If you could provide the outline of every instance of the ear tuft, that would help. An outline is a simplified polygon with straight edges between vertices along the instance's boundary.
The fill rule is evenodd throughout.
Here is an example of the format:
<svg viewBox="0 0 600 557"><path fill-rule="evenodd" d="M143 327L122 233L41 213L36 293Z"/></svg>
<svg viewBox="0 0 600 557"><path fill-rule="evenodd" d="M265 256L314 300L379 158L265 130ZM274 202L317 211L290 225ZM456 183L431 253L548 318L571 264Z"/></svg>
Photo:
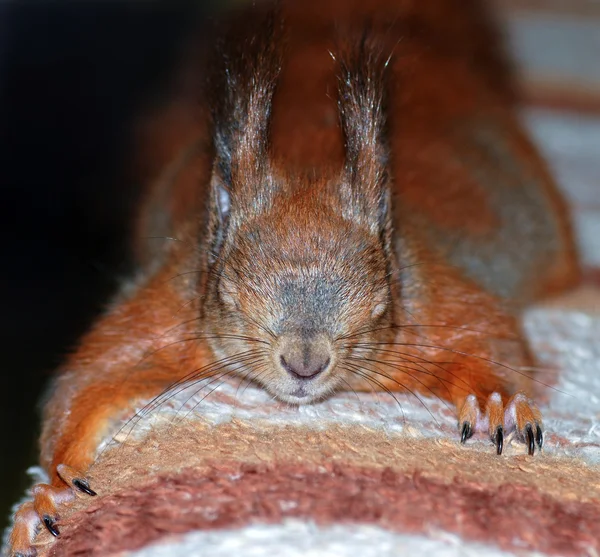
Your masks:
<svg viewBox="0 0 600 557"><path fill-rule="evenodd" d="M224 32L217 58L219 62L212 80L212 97L211 104L214 129L213 133L215 153L211 186L209 240L211 247L211 262L217 256L225 242L227 231L237 227L242 219L263 211L269 204L274 191L269 158L269 131L272 101L281 67L280 18L278 8L270 9L266 14L255 8L255 22L240 21L239 25L233 24Z"/></svg>
<svg viewBox="0 0 600 557"><path fill-rule="evenodd" d="M212 102L216 156L215 169L235 197L254 197L261 189L261 182L268 170L269 130L272 102L281 66L280 12L275 8L264 14L257 12L258 23L253 24L246 21L240 26L233 26L225 37L225 46L221 52L222 66L216 79L215 96Z"/></svg>
<svg viewBox="0 0 600 557"><path fill-rule="evenodd" d="M390 197L388 182L388 152L385 136L385 114L384 109L386 77L386 71L390 58L384 57L382 49L371 35L370 29L365 29L358 40L350 42L336 59L339 65L338 82L338 105L341 125L345 141L346 159L342 181L348 209L353 213L353 217L363 219L372 230L381 232L389 213Z"/></svg>

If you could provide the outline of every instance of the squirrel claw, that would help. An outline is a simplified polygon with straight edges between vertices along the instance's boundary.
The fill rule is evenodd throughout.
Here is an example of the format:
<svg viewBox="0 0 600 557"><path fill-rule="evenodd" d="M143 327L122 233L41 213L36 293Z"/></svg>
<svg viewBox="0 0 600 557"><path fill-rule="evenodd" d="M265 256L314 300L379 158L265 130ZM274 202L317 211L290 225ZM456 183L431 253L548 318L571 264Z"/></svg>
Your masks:
<svg viewBox="0 0 600 557"><path fill-rule="evenodd" d="M487 398L485 413L481 412L476 397L469 394L459 412L459 425L461 432L461 443L463 443L476 432L487 431L489 437L495 446L497 455L501 455L504 448L504 440L509 433L516 432L516 437L526 444L530 456L534 456L536 445L540 451L543 445L543 435L541 414L534 403L522 393L516 393L504 406L500 393L493 393Z"/></svg>
<svg viewBox="0 0 600 557"><path fill-rule="evenodd" d="M467 440L471 437L476 430L477 424L480 419L480 412L476 397L473 395L469 395L461 408L459 414L459 427L461 434L461 444L465 444Z"/></svg>
<svg viewBox="0 0 600 557"><path fill-rule="evenodd" d="M529 455L534 456L536 444L540 452L543 446L543 435L541 414L533 402L522 393L516 393L507 403L505 409L505 419L507 426L515 430L519 439L526 443Z"/></svg>
<svg viewBox="0 0 600 557"><path fill-rule="evenodd" d="M59 529L56 527L54 518L53 520L49 515L45 515L43 518L43 522L44 524L48 530L54 537L59 537L60 533Z"/></svg>
<svg viewBox="0 0 600 557"><path fill-rule="evenodd" d="M497 426L495 435L492 440L493 440L494 444L496 445L497 455L501 455L503 450L504 435L504 431L502 426Z"/></svg>
<svg viewBox="0 0 600 557"><path fill-rule="evenodd" d="M536 440L539 450L541 450L543 445L543 432L541 427L538 423L537 425L536 434Z"/></svg>
<svg viewBox="0 0 600 557"><path fill-rule="evenodd" d="M14 525L10 537L8 554L12 557L34 557L38 554L33 544L34 539L42 524L54 538L61 536L57 523L59 517L57 507L72 500L75 496L75 490L90 496L96 496L96 492L90 488L89 481L77 470L61 463L56 469L58 476L67 484L61 487L45 484L36 484L31 491L33 500L23 504L16 512L14 518Z"/></svg>
<svg viewBox="0 0 600 557"><path fill-rule="evenodd" d="M466 443L467 439L471 437L473 433L473 430L471 424L467 421L465 421L462 426L461 435L461 443L464 444Z"/></svg>
<svg viewBox="0 0 600 557"><path fill-rule="evenodd" d="M91 496L97 496L96 492L90 488L89 481L76 469L65 464L59 464L56 468L58 474L63 481L70 486L75 488L79 491Z"/></svg>
<svg viewBox="0 0 600 557"><path fill-rule="evenodd" d="M528 448L528 453L531 457L534 455L536 444L539 450L541 450L543 445L543 434L541 426L536 422L534 424L528 423L526 424L524 433L521 434L521 436L527 444Z"/></svg>
<svg viewBox="0 0 600 557"><path fill-rule="evenodd" d="M535 448L535 444L533 430L531 424L527 424L526 429L527 438L528 444L528 452L531 457L534 453Z"/></svg>
<svg viewBox="0 0 600 557"><path fill-rule="evenodd" d="M72 482L74 486L82 492L88 495L92 496L96 496L97 494L96 492L89 487L89 484L87 480L78 478L74 478Z"/></svg>

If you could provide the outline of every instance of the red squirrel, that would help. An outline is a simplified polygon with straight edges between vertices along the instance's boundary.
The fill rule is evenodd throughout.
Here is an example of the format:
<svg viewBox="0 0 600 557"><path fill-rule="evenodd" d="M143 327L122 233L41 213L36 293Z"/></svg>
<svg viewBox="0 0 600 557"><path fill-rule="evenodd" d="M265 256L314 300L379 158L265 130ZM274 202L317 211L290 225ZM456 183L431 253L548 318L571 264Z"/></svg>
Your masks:
<svg viewBox="0 0 600 557"><path fill-rule="evenodd" d="M226 55L216 55L205 40L199 56L191 55L183 85L171 104L143 122L138 160L139 172L150 184L140 206L136 242L141 271L133 284L128 284L58 372L43 417L41 460L51 482L33 487L33 500L19 508L10 540L12 555L34 556L32 541L41 524L58 536L56 505L73 497L74 491L96 495L85 475L110 418L183 382L238 373L291 404L310 404L345 390L406 391L438 396L457 407L457 438L463 443L478 431L488 436L501 455L505 436L514 432L532 454L543 445L542 415L531 398L534 379L521 370L533 364L517 315L523 305L573 285L580 276L567 212L547 169L518 122L509 70L484 7L476 1L420 0L305 0L289 1L256 32L246 16L236 17L232 32L219 42ZM263 10L252 6L251 16Z"/></svg>

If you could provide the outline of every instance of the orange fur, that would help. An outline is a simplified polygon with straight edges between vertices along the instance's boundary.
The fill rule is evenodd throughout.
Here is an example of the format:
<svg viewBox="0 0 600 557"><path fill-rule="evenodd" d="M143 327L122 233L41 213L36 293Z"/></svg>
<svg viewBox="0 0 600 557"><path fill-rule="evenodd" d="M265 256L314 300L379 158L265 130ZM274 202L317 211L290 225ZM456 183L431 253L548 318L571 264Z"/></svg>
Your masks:
<svg viewBox="0 0 600 557"><path fill-rule="evenodd" d="M242 185L232 186L235 199L244 209L238 228L246 234L256 226L279 255L263 261L244 237L228 251L239 267L255 272L256 281L292 271L285 255L301 258L324 273L345 274L353 304L344 310L343 329L332 353L335 363L326 379L338 389L334 376L346 366L348 383L355 389L370 389L374 384L348 371L359 366L376 380L375 388L434 394L456 404L460 422L475 428L477 411L466 396L474 393L481 406L488 400L490 437L502 420L502 406L491 395L498 392L504 399L521 390L531 395L532 380L514 369L533 365L515 312L526 303L574 284L579 273L566 209L542 161L516 121L511 84L492 31L477 2L401 0L393 1L311 0L284 4L287 44L272 108L269 160L260 174L252 153L243 153L235 164L245 171L232 181L251 178L280 184L269 210L252 215ZM63 464L85 473L110 419L118 418L137 400L149 399L193 370L209 369L217 353L229 350L206 337L232 333L263 339L260 326L221 318L223 294L206 262L206 228L214 217L209 201L213 155L206 107L196 102L204 98L186 78L172 105L143 120L137 167L149 185L141 206L136 247L142 271L94 327L60 371L44 414L41 458L56 487L65 486L56 466ZM336 66L328 51L337 56L336 28L346 32L367 23L373 28L381 54L394 56L386 72L389 164L393 210L391 217L392 255L381 249L363 221L343 218L337 213L336 183L344 180L345 147L336 104ZM273 309L247 284L229 280L242 312L268 327ZM357 265L345 266L332 258L315 262L311 258L321 246L342 237L349 249L363 245ZM381 329L361 334L361 324L368 321L380 283L388 285L390 297ZM22 517L32 515L30 506L24 508L14 529L13 548L25 554L30 540ZM518 431L524 435L526 423L542 420L533 405L516 398ZM273 368L271 390L282 397L289 379ZM185 76L205 70L189 64ZM238 351L249 348L238 339ZM392 278L385 278L386 263Z"/></svg>

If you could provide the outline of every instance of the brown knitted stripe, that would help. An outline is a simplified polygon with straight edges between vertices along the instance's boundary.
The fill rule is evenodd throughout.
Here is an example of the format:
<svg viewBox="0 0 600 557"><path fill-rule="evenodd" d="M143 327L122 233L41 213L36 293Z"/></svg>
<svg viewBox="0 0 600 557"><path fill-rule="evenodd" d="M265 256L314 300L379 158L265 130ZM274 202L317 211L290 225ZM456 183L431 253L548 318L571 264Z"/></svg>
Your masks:
<svg viewBox="0 0 600 557"><path fill-rule="evenodd" d="M339 464L324 466L292 464L273 464L253 465L232 462L214 464L201 474L196 469L158 478L148 485L112 494L96 501L84 511L74 514L62 526L62 535L53 548L53 555L105 555L118 551L139 548L168 534L183 533L198 529L214 529L243 527L251 523L278 523L285 517L307 518L323 526L338 523L356 523L377 525L390 530L415 534L437 529L459 534L466 540L495 544L501 548L539 551L552 555L581 555L600 550L598 527L600 523L600 503L557 500L532 487L517 485L490 485L457 478L449 484L419 473L405 474L386 469L364 468Z"/></svg>

